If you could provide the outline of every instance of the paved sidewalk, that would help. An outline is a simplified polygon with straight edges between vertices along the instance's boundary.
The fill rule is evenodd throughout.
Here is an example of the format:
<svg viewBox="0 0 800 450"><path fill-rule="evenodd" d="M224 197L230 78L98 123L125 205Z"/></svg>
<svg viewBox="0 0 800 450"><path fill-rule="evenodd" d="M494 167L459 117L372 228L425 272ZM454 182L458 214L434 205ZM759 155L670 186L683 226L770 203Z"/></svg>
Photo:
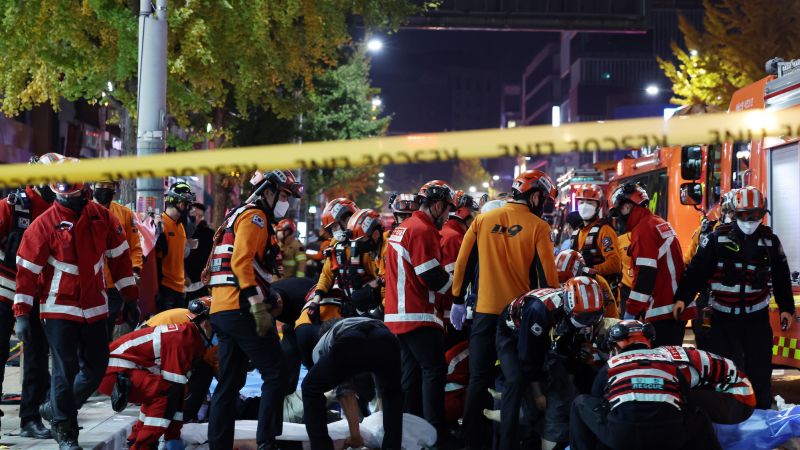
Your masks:
<svg viewBox="0 0 800 450"><path fill-rule="evenodd" d="M122 448L128 433L138 414L138 407L133 406L117 415L111 408L108 397L93 397L80 410L78 419L80 428L79 444L86 450L114 450ZM19 437L19 405L0 405L0 407L5 415L0 422L0 449L8 448L24 450L57 450L59 445L53 440L38 440ZM5 378L3 385L4 390L8 393L19 393L21 388L21 369L17 367L6 367Z"/></svg>

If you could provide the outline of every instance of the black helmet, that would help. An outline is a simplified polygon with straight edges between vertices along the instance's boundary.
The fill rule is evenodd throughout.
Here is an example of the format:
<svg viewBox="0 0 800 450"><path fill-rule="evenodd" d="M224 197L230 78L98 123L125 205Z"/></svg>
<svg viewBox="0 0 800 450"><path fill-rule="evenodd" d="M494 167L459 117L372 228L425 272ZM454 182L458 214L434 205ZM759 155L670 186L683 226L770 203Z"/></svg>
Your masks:
<svg viewBox="0 0 800 450"><path fill-rule="evenodd" d="M192 191L190 186L185 181L179 181L172 184L165 193L166 204L173 207L182 202L191 203L195 202L196 198L195 194Z"/></svg>
<svg viewBox="0 0 800 450"><path fill-rule="evenodd" d="M189 313L187 314L190 319L191 320L196 323L209 318L210 308L210 297L204 297L191 300L188 305L188 309Z"/></svg>

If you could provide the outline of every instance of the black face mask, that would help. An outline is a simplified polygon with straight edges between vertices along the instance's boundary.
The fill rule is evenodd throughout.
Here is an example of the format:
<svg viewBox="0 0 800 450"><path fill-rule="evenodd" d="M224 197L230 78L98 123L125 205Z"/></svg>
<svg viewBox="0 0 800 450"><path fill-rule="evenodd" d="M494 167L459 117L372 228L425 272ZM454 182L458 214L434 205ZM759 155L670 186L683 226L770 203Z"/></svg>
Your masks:
<svg viewBox="0 0 800 450"><path fill-rule="evenodd" d="M196 223L196 218L193 216L189 216L188 218L189 222L193 224Z"/></svg>
<svg viewBox="0 0 800 450"><path fill-rule="evenodd" d="M56 201L63 206L72 210L77 213L81 212L88 202L87 196L82 195L78 197L56 197Z"/></svg>
<svg viewBox="0 0 800 450"><path fill-rule="evenodd" d="M51 203L56 199L56 195L54 191L47 185L43 185L41 186L37 186L37 189L40 195L46 202Z"/></svg>
<svg viewBox="0 0 800 450"><path fill-rule="evenodd" d="M96 188L93 193L94 199L99 203L103 205L109 205L112 201L115 194L115 190L108 188Z"/></svg>

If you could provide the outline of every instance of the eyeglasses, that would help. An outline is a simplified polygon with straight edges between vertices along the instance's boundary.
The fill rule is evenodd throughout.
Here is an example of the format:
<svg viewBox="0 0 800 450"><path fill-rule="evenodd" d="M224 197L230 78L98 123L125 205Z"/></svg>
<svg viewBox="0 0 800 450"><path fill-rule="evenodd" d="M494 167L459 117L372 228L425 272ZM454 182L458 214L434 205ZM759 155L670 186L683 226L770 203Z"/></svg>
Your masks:
<svg viewBox="0 0 800 450"><path fill-rule="evenodd" d="M764 210L748 210L744 211L738 211L734 214L738 220L753 222L762 220L766 213Z"/></svg>

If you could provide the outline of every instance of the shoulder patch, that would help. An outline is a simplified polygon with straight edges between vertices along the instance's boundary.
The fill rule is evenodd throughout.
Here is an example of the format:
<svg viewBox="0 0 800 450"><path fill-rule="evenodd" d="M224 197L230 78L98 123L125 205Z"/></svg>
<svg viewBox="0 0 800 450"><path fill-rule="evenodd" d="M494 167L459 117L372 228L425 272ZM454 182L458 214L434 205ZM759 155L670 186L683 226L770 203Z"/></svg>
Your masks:
<svg viewBox="0 0 800 450"><path fill-rule="evenodd" d="M389 241L396 242L401 242L404 234L406 230L406 228L397 228L395 229L394 229L389 237Z"/></svg>
<svg viewBox="0 0 800 450"><path fill-rule="evenodd" d="M260 228L264 228L265 224L263 219L260 215L256 214L252 216L252 223L256 225Z"/></svg>
<svg viewBox="0 0 800 450"><path fill-rule="evenodd" d="M540 336L543 332L544 331L542 326L538 323L534 323L531 327L530 329L532 333L536 336Z"/></svg>
<svg viewBox="0 0 800 450"><path fill-rule="evenodd" d="M606 252L607 252L611 251L613 242L609 236L603 238L601 242L602 246Z"/></svg>
<svg viewBox="0 0 800 450"><path fill-rule="evenodd" d="M704 236L701 241L700 243L700 247L704 249L707 245L709 241L709 237L708 236Z"/></svg>
<svg viewBox="0 0 800 450"><path fill-rule="evenodd" d="M675 232L671 225L667 222L662 222L657 225L656 228L662 239L666 239L676 236Z"/></svg>

